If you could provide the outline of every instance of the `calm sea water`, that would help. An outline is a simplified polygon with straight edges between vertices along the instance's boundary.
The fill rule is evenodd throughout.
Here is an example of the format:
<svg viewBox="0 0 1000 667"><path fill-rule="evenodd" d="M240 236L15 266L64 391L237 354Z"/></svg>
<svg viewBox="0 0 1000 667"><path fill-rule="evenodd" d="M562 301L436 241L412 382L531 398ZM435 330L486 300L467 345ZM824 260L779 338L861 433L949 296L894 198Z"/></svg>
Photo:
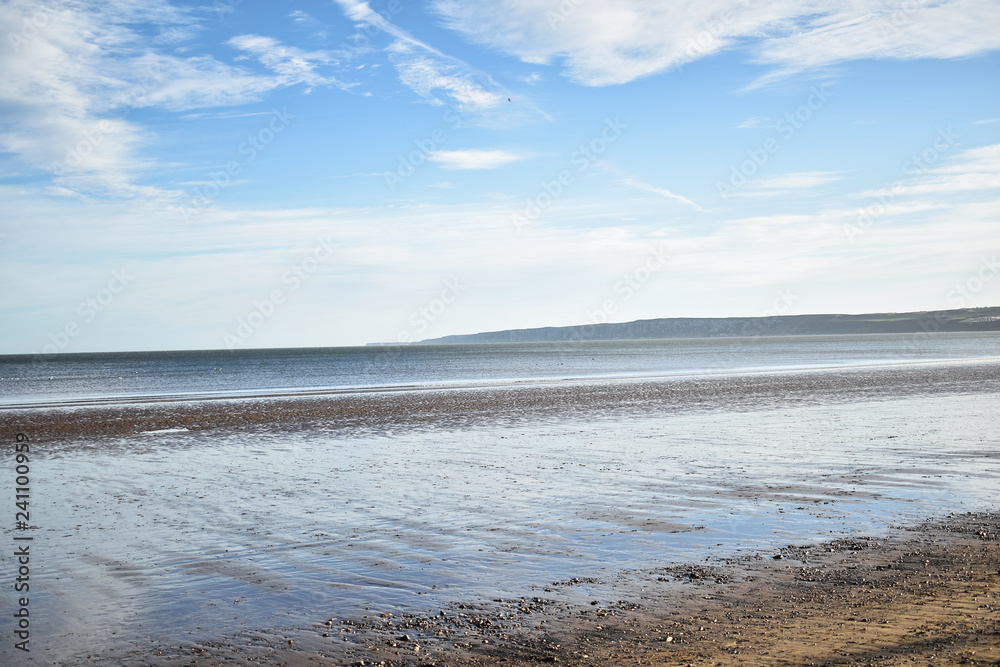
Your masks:
<svg viewBox="0 0 1000 667"><path fill-rule="evenodd" d="M612 377L640 377L826 368L1000 357L1000 332L966 334L757 337L744 338L469 345L411 346L77 354L56 355L45 358L29 356L0 356L0 405L79 401L128 397L262 394L321 390Z"/></svg>

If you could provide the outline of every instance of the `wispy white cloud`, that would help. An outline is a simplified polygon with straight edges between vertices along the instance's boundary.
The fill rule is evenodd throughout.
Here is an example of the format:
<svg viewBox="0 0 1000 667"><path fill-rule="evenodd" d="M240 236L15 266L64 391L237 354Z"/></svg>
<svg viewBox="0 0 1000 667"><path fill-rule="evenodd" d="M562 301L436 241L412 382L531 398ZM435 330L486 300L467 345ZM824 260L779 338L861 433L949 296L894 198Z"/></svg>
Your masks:
<svg viewBox="0 0 1000 667"><path fill-rule="evenodd" d="M5 122L0 133L0 150L16 154L33 168L57 172L57 186L71 190L109 190L128 197L139 192L131 180L138 165L133 153L146 140L139 128L121 116L111 113L125 96L140 99L154 85L156 73L136 67L127 79L109 52L128 52L137 48L135 37L118 22L133 19L132 13L121 14L113 3L100 10L67 4L41 5L24 1L0 4L0 34L18 37L0 51L0 104L4 109ZM36 15L44 17L44 26L26 37L21 34L26 21L29 26ZM150 4L151 13L158 14L157 3Z"/></svg>
<svg viewBox="0 0 1000 667"><path fill-rule="evenodd" d="M273 115L273 111L244 112L236 111L206 111L204 112L195 112L182 114L181 118L193 120L197 119L201 120L206 119L226 119L265 116L269 116Z"/></svg>
<svg viewBox="0 0 1000 667"><path fill-rule="evenodd" d="M397 70L400 80L420 96L439 105L446 103L435 95L436 90L441 92L462 110L476 111L497 106L505 98L500 93L484 86L480 81L489 81L488 76L477 77L460 65L434 56L433 52L422 49L400 39L388 49L390 58Z"/></svg>
<svg viewBox="0 0 1000 667"><path fill-rule="evenodd" d="M526 158L526 155L499 149L493 150L468 149L464 150L441 150L430 153L427 159L433 162L440 163L442 167L447 169L470 170L495 169Z"/></svg>
<svg viewBox="0 0 1000 667"><path fill-rule="evenodd" d="M621 183L626 186L638 190L648 192L673 200L692 207L699 211L707 211L695 202L683 196L672 192L664 188L658 187L634 178L629 175L621 179Z"/></svg>
<svg viewBox="0 0 1000 667"><path fill-rule="evenodd" d="M915 195L936 194L940 195L959 192L986 191L1000 189L1000 144L993 144L962 151L938 167L926 170L919 174L912 180L901 182L890 187L869 190L860 194L864 197L885 197L891 195Z"/></svg>
<svg viewBox="0 0 1000 667"><path fill-rule="evenodd" d="M323 51L308 52L293 46L284 45L272 38L256 35L242 35L230 39L227 43L235 48L253 55L267 68L276 74L281 85L293 85L301 83L307 86L307 93L316 85L334 85L344 88L351 87L330 76L321 76L316 70L319 64L330 64L335 60L330 53Z"/></svg>
<svg viewBox="0 0 1000 667"><path fill-rule="evenodd" d="M330 61L326 54L304 52L267 38L235 37L232 44L257 58L267 71L256 72L226 64L206 55L179 56L176 51L163 51L199 28L195 18L161 0L138 3L90 0L44 3L15 0L0 5L0 34L11 36L9 48L0 49L0 100L6 121L0 131L0 150L16 154L29 166L55 174L54 192L173 198L180 193L139 185L141 173L154 163L141 155L153 137L134 121L133 110L152 106L172 111L240 104L255 101L277 88L298 84L313 86L337 82L316 72L317 65ZM45 25L26 36L21 35L24 24L41 15ZM134 26L141 24L164 38L150 40Z"/></svg>
<svg viewBox="0 0 1000 667"><path fill-rule="evenodd" d="M597 165L599 169L616 177L616 184L621 187L650 193L662 197L674 200L703 212L708 210L688 198L677 194L665 188L654 185L636 178L615 164L608 161L601 160Z"/></svg>
<svg viewBox="0 0 1000 667"><path fill-rule="evenodd" d="M623 83L691 62L726 49L746 49L754 61L774 66L772 71L753 85L761 85L796 72L860 58L952 58L969 56L1000 48L1000 4L987 0L944 0L903 4L890 0L836 0L828 2L785 0L763 3L734 3L729 0L678 0L667 4L659 0L589 0L585 3L542 3L514 0L479 3L456 0L434 0L432 5L448 26L474 41L515 56L528 63L549 64L561 60L569 77L579 83L596 86Z"/></svg>
<svg viewBox="0 0 1000 667"><path fill-rule="evenodd" d="M736 126L739 129L752 129L770 127L771 123L771 118L764 116L754 116L746 119Z"/></svg>
<svg viewBox="0 0 1000 667"><path fill-rule="evenodd" d="M814 189L844 179L842 172L820 171L811 172L794 172L770 178L750 181L742 188L731 196L756 197L767 197L782 196Z"/></svg>
<svg viewBox="0 0 1000 667"><path fill-rule="evenodd" d="M444 52L393 23L389 14L376 12L363 0L335 0L348 18L358 23L366 36L361 45L345 47L345 57L352 58L377 52L384 53L396 71L400 81L428 103L438 106L447 106L462 114L462 120L481 126L499 128L522 124L530 119L552 120L550 116L538 107L525 95L513 95L504 85L482 70ZM540 80L540 76L527 82L532 83Z"/></svg>
<svg viewBox="0 0 1000 667"><path fill-rule="evenodd" d="M446 103L435 94L439 90L448 101L463 110L476 111L495 107L508 96L499 84L486 74L477 70L459 59L449 56L397 26L382 15L372 10L367 2L355 0L336 0L348 18L359 23L366 23L393 38L386 51L402 82L423 98L435 104Z"/></svg>
<svg viewBox="0 0 1000 667"><path fill-rule="evenodd" d="M132 59L115 63L117 68L133 68L138 72L146 72L146 78L134 82L135 75L121 73L122 92L116 100L116 108L158 107L172 111L183 111L191 109L237 105L256 101L277 88L294 83L286 79L252 72L225 64L207 56L195 56L181 59L168 54L146 53Z"/></svg>
<svg viewBox="0 0 1000 667"><path fill-rule="evenodd" d="M793 29L763 40L755 47L755 61L775 65L777 69L756 83L761 85L791 73L827 66L850 60L869 58L887 58L905 60L930 58L951 59L971 56L1000 49L1000 5L989 0L940 0L936 2L899 3L889 0L865 0L861 2L842 1L825 6L814 14L802 17L794 22Z"/></svg>
<svg viewBox="0 0 1000 667"><path fill-rule="evenodd" d="M13 212L15 227L26 231L5 239L2 248L16 259L0 263L0 281L24 287L5 294L11 324L0 332L0 344L12 352L28 352L73 313L76 304L125 256L136 279L119 311L110 311L74 342L76 350L222 347L224 337L264 294L287 287L281 276L309 255L320 237L337 243L334 259L320 267L253 339L254 346L324 345L351 344L394 339L410 315L446 278L455 277L470 288L433 335L499 329L511 326L511 312L520 314L516 326L579 324L610 295L622 275L640 267L652 248L663 248L670 261L642 288L642 297L620 302L622 320L656 317L755 315L770 304L776 288L792 288L808 311L846 312L935 308L955 279L979 265L978 249L995 236L1000 199L928 209L893 205L879 221L879 230L853 245L845 242L843 226L856 220L855 208L715 219L714 224L683 231L652 225L620 223L584 229L575 224L579 211L550 210L566 223L532 227L530 241L511 232L508 208L501 203L445 204L441 206L271 209L211 207L200 224L178 228L170 212L117 201L99 209L33 199L26 205L18 193L0 186L0 207ZM622 203L598 196L583 205L604 220L618 220ZM91 257L91 264L68 261L51 265L50 257ZM33 315L41 308L55 309L52 326ZM42 280L23 279L39 263L48 267ZM433 248L434 266L428 269L428 248ZM75 224L63 224L71 212Z"/></svg>

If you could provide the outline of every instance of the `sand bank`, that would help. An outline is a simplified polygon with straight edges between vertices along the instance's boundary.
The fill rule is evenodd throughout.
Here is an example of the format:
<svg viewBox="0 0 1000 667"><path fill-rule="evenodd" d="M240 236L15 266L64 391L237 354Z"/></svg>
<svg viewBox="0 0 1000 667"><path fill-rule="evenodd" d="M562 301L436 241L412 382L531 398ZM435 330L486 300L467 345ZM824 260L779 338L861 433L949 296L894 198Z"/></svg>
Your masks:
<svg viewBox="0 0 1000 667"><path fill-rule="evenodd" d="M341 391L309 391L262 397L144 398L68 406L9 407L0 410L0 419L4 432L30 431L36 441L49 441L54 448L71 447L83 441L171 430L203 431L211 429L261 430L280 425L282 431L318 427L329 430L360 429L376 432L387 427L420 427L449 428L485 422L512 422L550 418L569 419L579 415L618 414L722 409L727 410L873 400L890 397L948 393L1000 392L1000 363L945 363L940 364L869 367L859 369L633 379L495 384L456 387L347 392Z"/></svg>

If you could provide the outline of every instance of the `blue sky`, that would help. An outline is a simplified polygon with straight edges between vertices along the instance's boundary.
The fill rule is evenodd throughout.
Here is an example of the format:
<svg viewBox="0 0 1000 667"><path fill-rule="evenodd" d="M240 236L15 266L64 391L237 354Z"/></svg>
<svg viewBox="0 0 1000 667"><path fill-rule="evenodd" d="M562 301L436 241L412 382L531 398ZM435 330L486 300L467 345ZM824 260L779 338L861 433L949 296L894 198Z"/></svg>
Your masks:
<svg viewBox="0 0 1000 667"><path fill-rule="evenodd" d="M255 2L251 0L64 2L7 1L0 5L0 233L0 353L353 345L501 329L666 317L928 310L1000 304L997 256L1000 222L1000 5L985 0L812 2L577 0Z"/></svg>

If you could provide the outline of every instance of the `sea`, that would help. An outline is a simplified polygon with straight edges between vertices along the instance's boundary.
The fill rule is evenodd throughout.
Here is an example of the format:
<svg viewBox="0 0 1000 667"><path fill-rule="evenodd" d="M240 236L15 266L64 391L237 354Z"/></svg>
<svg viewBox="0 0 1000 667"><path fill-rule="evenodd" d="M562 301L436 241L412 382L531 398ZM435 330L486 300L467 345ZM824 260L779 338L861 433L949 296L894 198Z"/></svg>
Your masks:
<svg viewBox="0 0 1000 667"><path fill-rule="evenodd" d="M975 333L838 335L620 341L593 341L467 345L430 345L146 352L0 356L0 406L112 403L154 398L247 397L322 391L369 390L490 384L701 375L827 369L1000 358L1000 332Z"/></svg>
<svg viewBox="0 0 1000 667"><path fill-rule="evenodd" d="M26 657L5 641L0 650L2 664L61 663L114 648L138 650L180 646L258 631L314 627L319 621L378 613L428 612L500 598L541 597L573 601L618 600L655 582L657 569L681 562L711 562L849 535L881 535L893 527L961 511L996 511L1000 474L1000 390L961 381L874 396L843 382L835 396L791 402L768 396L730 405L697 404L684 410L642 409L509 420L434 423L380 430L273 425L252 430L161 428L75 449L56 434L32 432L33 416L61 409L72 419L87 419L88 406L167 410L184 402L277 400L297 396L462 391L501 386L575 387L628 380L663 383L710 377L722 388L751 376L794 375L806 381L836 372L849 378L914 369L985 368L989 377L1000 379L1000 332L471 345L109 353L0 357L0 415L4 433L0 495L8 504L0 554L0 603L14 609L14 537L26 534L13 523L15 487L14 434L22 431L31 441L30 494L32 656ZM14 622L9 614L0 629L10 638Z"/></svg>

